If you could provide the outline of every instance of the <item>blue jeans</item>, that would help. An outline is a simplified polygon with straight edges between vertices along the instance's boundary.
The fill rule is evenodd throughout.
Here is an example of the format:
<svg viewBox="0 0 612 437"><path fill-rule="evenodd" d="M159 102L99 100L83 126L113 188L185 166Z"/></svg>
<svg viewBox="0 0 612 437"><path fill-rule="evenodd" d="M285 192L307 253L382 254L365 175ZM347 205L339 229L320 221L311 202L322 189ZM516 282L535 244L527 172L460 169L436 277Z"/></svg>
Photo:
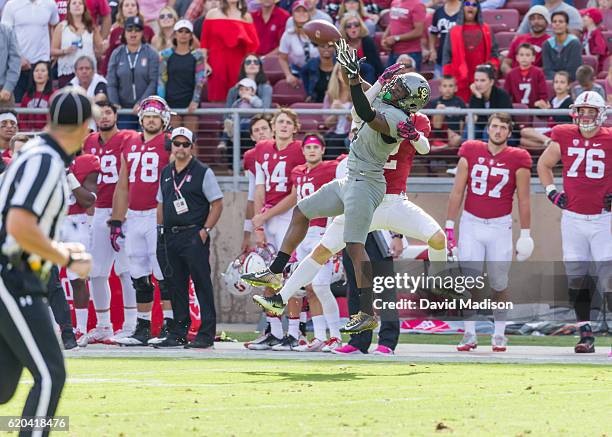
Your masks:
<svg viewBox="0 0 612 437"><path fill-rule="evenodd" d="M422 58L422 53L420 52L412 52L406 54L415 60L415 68L417 72L419 72L421 68ZM402 53L394 53L392 52L389 56L387 64L387 67L393 65Z"/></svg>

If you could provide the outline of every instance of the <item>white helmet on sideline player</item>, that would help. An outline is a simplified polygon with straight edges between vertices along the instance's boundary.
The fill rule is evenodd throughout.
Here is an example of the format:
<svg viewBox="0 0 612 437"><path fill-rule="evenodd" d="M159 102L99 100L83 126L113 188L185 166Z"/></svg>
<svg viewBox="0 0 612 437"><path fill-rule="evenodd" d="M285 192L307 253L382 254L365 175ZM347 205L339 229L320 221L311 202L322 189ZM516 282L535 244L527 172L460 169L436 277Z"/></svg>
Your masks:
<svg viewBox="0 0 612 437"><path fill-rule="evenodd" d="M226 270L222 275L224 281L230 293L237 296L243 296L249 294L256 289L245 282L241 280L241 275L248 273L252 273L266 268L266 263L263 257L258 253L254 251L248 253L244 253L240 255L229 264Z"/></svg>
<svg viewBox="0 0 612 437"><path fill-rule="evenodd" d="M607 106L601 95L593 91L585 91L578 96L572 106L570 106L572 110L571 115L577 125L582 129L586 131L591 131L604 124L606 117ZM597 110L597 115L593 117L594 116L579 115L579 108L591 108Z"/></svg>
<svg viewBox="0 0 612 437"><path fill-rule="evenodd" d="M157 115L162 119L164 132L168 128L171 118L171 111L167 103L163 98L153 95L155 96L150 96L142 100L138 114L139 123L142 125L142 120L144 116L149 115Z"/></svg>

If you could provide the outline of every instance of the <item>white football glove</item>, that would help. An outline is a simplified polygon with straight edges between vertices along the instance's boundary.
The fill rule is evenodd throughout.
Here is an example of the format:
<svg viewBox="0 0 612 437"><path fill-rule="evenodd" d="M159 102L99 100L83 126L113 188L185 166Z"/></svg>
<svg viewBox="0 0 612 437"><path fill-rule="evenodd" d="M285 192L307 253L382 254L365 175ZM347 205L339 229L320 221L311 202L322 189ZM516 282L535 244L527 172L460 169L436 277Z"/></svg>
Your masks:
<svg viewBox="0 0 612 437"><path fill-rule="evenodd" d="M516 246L516 257L517 261L521 262L526 260L532 255L534 248L534 242L530 235L530 229L521 229L520 237L517 241Z"/></svg>
<svg viewBox="0 0 612 437"><path fill-rule="evenodd" d="M338 62L346 72L349 79L353 79L359 76L359 60L357 57L357 52L355 49L349 48L345 40L341 38L336 44L336 57Z"/></svg>

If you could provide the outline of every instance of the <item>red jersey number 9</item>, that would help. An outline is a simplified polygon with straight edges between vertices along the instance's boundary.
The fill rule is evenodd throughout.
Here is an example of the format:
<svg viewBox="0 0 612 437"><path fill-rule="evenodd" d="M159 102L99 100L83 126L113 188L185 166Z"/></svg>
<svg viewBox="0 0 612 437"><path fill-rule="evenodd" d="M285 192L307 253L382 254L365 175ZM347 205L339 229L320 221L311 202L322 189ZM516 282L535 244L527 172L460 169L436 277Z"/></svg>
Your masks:
<svg viewBox="0 0 612 437"><path fill-rule="evenodd" d="M104 155L100 157L100 162L101 172L99 173L97 183L99 184L102 182L106 184L112 184L117 183L118 179L117 160L116 156L112 155Z"/></svg>
<svg viewBox="0 0 612 437"><path fill-rule="evenodd" d="M307 182L309 183L305 183L300 186L297 195L298 193L298 200L300 200L310 195L315 192L315 187L313 183Z"/></svg>

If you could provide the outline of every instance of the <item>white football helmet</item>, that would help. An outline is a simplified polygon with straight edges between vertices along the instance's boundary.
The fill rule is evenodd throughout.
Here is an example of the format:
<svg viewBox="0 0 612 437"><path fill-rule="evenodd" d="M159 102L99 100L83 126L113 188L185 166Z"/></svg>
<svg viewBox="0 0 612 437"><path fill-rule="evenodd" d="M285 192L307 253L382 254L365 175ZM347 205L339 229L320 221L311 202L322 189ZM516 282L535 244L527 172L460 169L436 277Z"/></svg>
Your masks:
<svg viewBox="0 0 612 437"><path fill-rule="evenodd" d="M228 290L232 295L241 296L247 295L254 291L262 289L259 287L254 287L241 280L241 275L248 273L253 273L264 269L272 262L274 255L274 249L272 245L267 245L263 247L258 247L250 252L241 254L229 264L226 270L222 275L223 279Z"/></svg>
<svg viewBox="0 0 612 437"><path fill-rule="evenodd" d="M585 91L578 96L572 106L570 106L572 110L571 115L577 125L584 131L591 131L604 124L606 119L607 106L601 95L593 91ZM579 108L591 108L597 110L597 115L591 116L584 115L579 114Z"/></svg>
<svg viewBox="0 0 612 437"><path fill-rule="evenodd" d="M339 281L345 281L344 268L343 266L342 255L341 253L335 255L330 261L333 267L332 271L331 284Z"/></svg>
<svg viewBox="0 0 612 437"><path fill-rule="evenodd" d="M164 132L170 124L171 118L171 112L170 108L165 100L161 97L154 95L142 100L138 114L139 123L142 125L142 118L146 115L156 115L162 119L163 125Z"/></svg>

